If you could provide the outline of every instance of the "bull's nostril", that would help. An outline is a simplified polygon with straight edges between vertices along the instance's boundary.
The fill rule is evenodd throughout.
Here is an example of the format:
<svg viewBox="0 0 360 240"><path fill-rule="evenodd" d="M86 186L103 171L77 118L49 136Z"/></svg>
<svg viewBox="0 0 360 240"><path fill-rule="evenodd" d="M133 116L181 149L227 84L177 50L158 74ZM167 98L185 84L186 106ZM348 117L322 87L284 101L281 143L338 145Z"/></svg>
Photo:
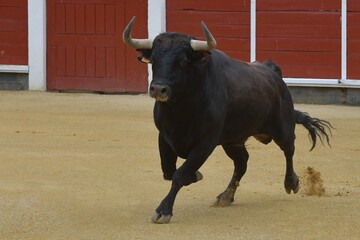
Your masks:
<svg viewBox="0 0 360 240"><path fill-rule="evenodd" d="M155 89L152 85L149 90L151 91L149 92L154 92L155 90Z"/></svg>
<svg viewBox="0 0 360 240"><path fill-rule="evenodd" d="M165 88L161 89L161 94L166 94L167 90L168 89Z"/></svg>

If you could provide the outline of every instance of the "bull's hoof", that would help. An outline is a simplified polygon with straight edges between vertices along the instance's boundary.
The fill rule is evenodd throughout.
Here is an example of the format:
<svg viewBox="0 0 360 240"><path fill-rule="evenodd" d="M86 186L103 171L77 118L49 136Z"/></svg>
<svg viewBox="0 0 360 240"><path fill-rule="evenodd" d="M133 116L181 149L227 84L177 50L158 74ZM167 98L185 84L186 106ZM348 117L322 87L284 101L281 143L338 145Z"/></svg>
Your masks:
<svg viewBox="0 0 360 240"><path fill-rule="evenodd" d="M195 172L196 181L199 181L203 179L203 175L198 171Z"/></svg>
<svg viewBox="0 0 360 240"><path fill-rule="evenodd" d="M292 194L291 193L292 190L295 195L298 191L299 191L300 187L299 179L297 177L294 179L285 179L284 185L285 189L285 190L288 194Z"/></svg>
<svg viewBox="0 0 360 240"><path fill-rule="evenodd" d="M155 211L152 216L151 219L153 223L164 224L165 224L169 223L172 216L173 215L163 215L160 213L158 213Z"/></svg>
<svg viewBox="0 0 360 240"><path fill-rule="evenodd" d="M217 198L214 204L213 203L213 207L225 207L231 205L234 201L234 194L227 190L224 191L224 192L217 196Z"/></svg>

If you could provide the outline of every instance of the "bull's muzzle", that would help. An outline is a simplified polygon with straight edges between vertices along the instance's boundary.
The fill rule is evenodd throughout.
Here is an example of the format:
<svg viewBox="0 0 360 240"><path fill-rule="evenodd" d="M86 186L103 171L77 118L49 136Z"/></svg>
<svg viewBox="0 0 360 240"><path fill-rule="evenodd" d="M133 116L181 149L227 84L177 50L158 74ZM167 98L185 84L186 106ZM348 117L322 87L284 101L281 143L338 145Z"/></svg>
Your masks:
<svg viewBox="0 0 360 240"><path fill-rule="evenodd" d="M151 97L156 99L158 101L164 102L168 101L168 100L170 96L170 89L167 85L159 84L151 84L149 89L149 93Z"/></svg>

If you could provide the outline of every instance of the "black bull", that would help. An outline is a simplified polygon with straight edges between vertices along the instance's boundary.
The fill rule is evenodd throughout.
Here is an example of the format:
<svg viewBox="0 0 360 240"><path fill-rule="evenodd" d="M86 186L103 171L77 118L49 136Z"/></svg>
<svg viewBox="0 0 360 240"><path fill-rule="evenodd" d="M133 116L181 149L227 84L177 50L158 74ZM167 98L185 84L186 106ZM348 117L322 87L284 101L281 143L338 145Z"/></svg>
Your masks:
<svg viewBox="0 0 360 240"><path fill-rule="evenodd" d="M330 129L331 125L326 121L312 118L307 114L294 109L292 99L288 89L281 76L281 69L273 62L259 63L260 62L249 63L233 59L222 52L215 49L216 41L203 23L202 24L207 41L199 41L188 35L177 33L162 33L153 40L131 38L131 32L135 17L125 29L123 37L126 44L136 49L142 54L139 60L148 63L152 63L153 77L149 90L152 97L156 99L154 110L154 120L159 133L158 141L162 168L164 179L173 181L170 191L157 208L151 219L156 223L168 223L173 214L173 206L177 193L182 187L198 181L202 179L202 175L198 170L217 146L221 144L225 152L234 161L234 172L227 188L218 196L215 205L220 206L226 206L234 202L234 195L242 177L246 172L249 155L245 146L246 140L252 136L264 144L269 144L272 140L283 150L286 160L286 170L284 184L287 193L297 193L299 189L299 180L293 168L294 143L295 137L294 130L296 124L302 124L309 131L313 144L311 150L315 147L317 136L321 141L324 136L329 143L329 139L326 129ZM177 157L187 159L180 167L176 167Z"/></svg>

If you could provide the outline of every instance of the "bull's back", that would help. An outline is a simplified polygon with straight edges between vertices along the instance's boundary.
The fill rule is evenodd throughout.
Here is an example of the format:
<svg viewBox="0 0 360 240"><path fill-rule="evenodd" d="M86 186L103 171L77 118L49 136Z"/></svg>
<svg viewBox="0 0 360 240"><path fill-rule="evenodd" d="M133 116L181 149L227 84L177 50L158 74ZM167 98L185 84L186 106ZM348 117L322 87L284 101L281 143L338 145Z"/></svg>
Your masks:
<svg viewBox="0 0 360 240"><path fill-rule="evenodd" d="M292 107L292 103L291 96L286 86L281 77L271 69L261 63L250 63L239 61L229 58L221 53L218 54L220 65L219 77L223 82L218 84L224 84L227 89L227 109L221 139L221 143L239 142L244 141L250 136L266 132L271 121L281 121L280 117L290 111Z"/></svg>

